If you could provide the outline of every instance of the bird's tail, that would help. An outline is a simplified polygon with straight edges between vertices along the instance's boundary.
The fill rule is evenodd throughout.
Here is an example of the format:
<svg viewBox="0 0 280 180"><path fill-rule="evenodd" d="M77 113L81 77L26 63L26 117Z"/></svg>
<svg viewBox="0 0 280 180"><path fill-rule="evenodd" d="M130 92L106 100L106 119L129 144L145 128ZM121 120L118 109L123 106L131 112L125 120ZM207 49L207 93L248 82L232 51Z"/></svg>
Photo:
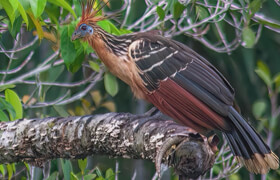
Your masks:
<svg viewBox="0 0 280 180"><path fill-rule="evenodd" d="M224 133L228 141L231 149L238 162L242 164L251 172L258 174L263 174L267 173L270 169L278 169L279 165L279 159L276 154L273 153L268 146L262 139L260 136L246 121L232 106L230 109L229 118L232 122L233 127L232 131Z"/></svg>

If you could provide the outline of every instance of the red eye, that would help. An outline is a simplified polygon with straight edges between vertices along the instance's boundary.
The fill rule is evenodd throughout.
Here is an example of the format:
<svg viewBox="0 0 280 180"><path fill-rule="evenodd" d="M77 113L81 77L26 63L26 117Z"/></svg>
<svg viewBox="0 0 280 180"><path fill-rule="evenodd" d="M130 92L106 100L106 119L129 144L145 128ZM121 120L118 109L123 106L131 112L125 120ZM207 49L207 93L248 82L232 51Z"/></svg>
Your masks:
<svg viewBox="0 0 280 180"><path fill-rule="evenodd" d="M86 25L85 25L81 26L82 31L83 30L86 30L87 29Z"/></svg>

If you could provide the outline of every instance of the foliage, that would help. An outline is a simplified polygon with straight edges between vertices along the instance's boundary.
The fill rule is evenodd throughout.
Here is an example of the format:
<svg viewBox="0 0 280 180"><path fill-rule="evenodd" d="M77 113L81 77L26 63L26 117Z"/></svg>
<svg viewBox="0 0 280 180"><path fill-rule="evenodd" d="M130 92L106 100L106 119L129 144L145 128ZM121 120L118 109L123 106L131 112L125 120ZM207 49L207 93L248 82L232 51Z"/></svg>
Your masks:
<svg viewBox="0 0 280 180"><path fill-rule="evenodd" d="M81 15L81 8L78 0L0 0L0 121L11 121L16 119L32 117L80 115L110 111L128 111L142 113L146 105L135 101L127 87L105 69L88 44L79 41L71 42L71 36ZM158 28L164 36L175 38L191 46L205 56L223 72L236 89L237 100L245 117L249 117L253 122L258 124L257 131L261 132L270 146L279 154L280 134L277 130L280 113L279 99L280 87L280 53L279 48L280 40L280 9L278 1L248 0L226 0L222 1L198 0L194 1L186 0L161 1L155 0L148 1L112 0L109 6L104 8L104 13L119 12L120 16L99 22L98 25L110 33L120 35L134 31L146 31ZM96 165L92 166L92 159L88 158L83 160L73 161L58 159L46 164L44 169L52 169L43 177L50 180L59 178L70 179L112 179L116 176L125 177L131 171L131 178L134 170L125 169L114 172L111 168L110 159L105 163L110 165L101 169ZM220 148L214 168L207 174L200 178L222 178L227 176L231 179L248 179L248 173L243 169L233 175L239 169L224 143ZM25 163L0 165L0 174L10 180L14 175L23 179L33 177L42 178L42 173L39 168L35 168ZM144 166L145 173L138 173L137 177L144 179L151 178L153 172ZM269 172L266 178L271 179L280 179L280 170Z"/></svg>

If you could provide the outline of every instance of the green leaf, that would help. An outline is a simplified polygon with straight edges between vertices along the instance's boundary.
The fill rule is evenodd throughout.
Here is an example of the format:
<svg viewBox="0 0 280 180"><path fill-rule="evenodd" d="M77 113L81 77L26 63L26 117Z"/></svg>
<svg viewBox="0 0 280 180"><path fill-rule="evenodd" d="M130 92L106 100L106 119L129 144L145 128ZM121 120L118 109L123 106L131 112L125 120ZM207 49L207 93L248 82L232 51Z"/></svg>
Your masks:
<svg viewBox="0 0 280 180"><path fill-rule="evenodd" d="M110 168L106 170L106 172L105 176L106 180L114 180L115 178L115 174L111 168Z"/></svg>
<svg viewBox="0 0 280 180"><path fill-rule="evenodd" d="M244 29L243 27L242 34L242 41L243 41L242 45L247 48L252 48L254 46L255 42L256 39L255 34L249 27L245 27Z"/></svg>
<svg viewBox="0 0 280 180"><path fill-rule="evenodd" d="M29 1L31 8L32 11L34 16L35 16L36 19L40 17L43 12L45 8L46 4L47 1L45 0L29 0Z"/></svg>
<svg viewBox="0 0 280 180"><path fill-rule="evenodd" d="M28 28L28 26L29 23L27 15L25 11L25 10L20 2L18 2L18 10L20 13L22 17L22 18L26 24Z"/></svg>
<svg viewBox="0 0 280 180"><path fill-rule="evenodd" d="M174 3L173 10L173 16L176 21L181 15L185 9L186 7L177 1L177 2Z"/></svg>
<svg viewBox="0 0 280 180"><path fill-rule="evenodd" d="M208 10L201 6L196 6L196 13L200 21L201 20L202 20L208 17L209 17L209 12L207 11Z"/></svg>
<svg viewBox="0 0 280 180"><path fill-rule="evenodd" d="M266 109L267 106L265 102L263 101L256 101L253 105L253 112L254 116L258 119L261 118L261 117L264 113Z"/></svg>
<svg viewBox="0 0 280 180"><path fill-rule="evenodd" d="M91 68L92 69L97 72L101 71L100 70L100 68L99 64L93 61L89 61L89 64Z"/></svg>
<svg viewBox="0 0 280 180"><path fill-rule="evenodd" d="M56 180L59 174L56 170L55 172L54 172L45 180Z"/></svg>
<svg viewBox="0 0 280 180"><path fill-rule="evenodd" d="M251 2L248 7L250 9L251 13L250 13L252 17L256 12L258 12L261 7L263 2L261 1L263 0L255 0Z"/></svg>
<svg viewBox="0 0 280 180"><path fill-rule="evenodd" d="M55 110L59 115L59 116L64 117L70 116L70 114L66 111L64 107L66 106L53 105L53 107Z"/></svg>
<svg viewBox="0 0 280 180"><path fill-rule="evenodd" d="M6 166L8 173L8 180L10 180L12 178L13 174L13 168L11 164L7 164Z"/></svg>
<svg viewBox="0 0 280 180"><path fill-rule="evenodd" d="M35 18L33 14L31 13L33 12L27 11L27 13L31 19L33 23L35 26L39 39L42 39L44 36L43 30L39 20Z"/></svg>
<svg viewBox="0 0 280 180"><path fill-rule="evenodd" d="M60 43L61 55L63 59L65 64L69 71L71 64L75 63L74 62L76 57L76 50L74 45L71 41L69 36L68 35L68 28L66 27L63 28L61 35L61 39Z"/></svg>
<svg viewBox="0 0 280 180"><path fill-rule="evenodd" d="M116 77L111 74L112 73L107 72L106 74L105 72L104 78L105 90L108 91L106 92L112 96L115 96L118 92L118 85Z"/></svg>
<svg viewBox="0 0 280 180"><path fill-rule="evenodd" d="M278 89L279 92L280 90L280 73L279 73L274 76L273 81L275 84L276 91Z"/></svg>
<svg viewBox="0 0 280 180"><path fill-rule="evenodd" d="M2 98L0 96L0 110L5 110L10 114L8 115L12 116L12 119L15 119L16 115L16 113L12 105L8 102ZM5 116L3 114L1 115ZM6 117L2 117L4 118ZM1 118L0 120L2 120Z"/></svg>
<svg viewBox="0 0 280 180"><path fill-rule="evenodd" d="M111 33L111 27L109 23L108 22L110 21L106 20L102 20L102 21L97 22L98 27L99 26L104 30L109 33Z"/></svg>
<svg viewBox="0 0 280 180"><path fill-rule="evenodd" d="M5 91L5 95L6 101L10 103L13 107L16 113L16 117L14 119L12 115L10 115L10 119L12 120L21 119L23 116L23 111L21 101L17 94L17 92L16 94L13 90L7 89Z"/></svg>
<svg viewBox="0 0 280 180"><path fill-rule="evenodd" d="M71 174L71 180L79 180L79 179L72 171Z"/></svg>
<svg viewBox="0 0 280 180"><path fill-rule="evenodd" d="M9 119L5 112L4 111L0 109L0 122L5 122L9 121Z"/></svg>
<svg viewBox="0 0 280 180"><path fill-rule="evenodd" d="M48 2L52 3L60 7L62 7L67 10L73 15L76 20L77 18L77 17L74 11L68 3L64 0L48 0Z"/></svg>
<svg viewBox="0 0 280 180"><path fill-rule="evenodd" d="M84 180L92 180L96 178L96 174L89 174L84 176Z"/></svg>
<svg viewBox="0 0 280 180"><path fill-rule="evenodd" d="M83 159L79 159L78 161L78 165L83 175L85 170L85 169L87 165L87 158Z"/></svg>
<svg viewBox="0 0 280 180"><path fill-rule="evenodd" d="M6 89L10 88L10 89L15 87L15 85L13 84L9 84L7 85L0 85L0 92Z"/></svg>
<svg viewBox="0 0 280 180"><path fill-rule="evenodd" d="M0 172L1 172L3 176L1 177L5 177L5 167L4 166L6 165L0 164Z"/></svg>
<svg viewBox="0 0 280 180"><path fill-rule="evenodd" d="M271 87L272 83L271 77L270 75L270 71L266 64L265 65L262 61L258 61L257 64L257 69L255 71L258 75L265 83L268 87Z"/></svg>
<svg viewBox="0 0 280 180"><path fill-rule="evenodd" d="M5 0L0 0L0 3L5 10L11 22L11 24L13 24L16 16L15 12L17 10L13 7L16 7L14 6L9 2L11 1Z"/></svg>
<svg viewBox="0 0 280 180"><path fill-rule="evenodd" d="M17 20L15 20L13 25L9 24L9 31L13 38L15 39L17 34L20 32L21 27L22 23L22 19L19 17L17 18L15 19Z"/></svg>
<svg viewBox="0 0 280 180"><path fill-rule="evenodd" d="M159 20L162 21L164 20L165 16L165 11L159 6L157 6L156 11L159 17Z"/></svg>
<svg viewBox="0 0 280 180"><path fill-rule="evenodd" d="M60 160L62 167L64 178L64 180L70 180L70 173L72 176L71 172L72 174L72 166L70 161L69 160L65 160L65 163L63 159L60 159Z"/></svg>

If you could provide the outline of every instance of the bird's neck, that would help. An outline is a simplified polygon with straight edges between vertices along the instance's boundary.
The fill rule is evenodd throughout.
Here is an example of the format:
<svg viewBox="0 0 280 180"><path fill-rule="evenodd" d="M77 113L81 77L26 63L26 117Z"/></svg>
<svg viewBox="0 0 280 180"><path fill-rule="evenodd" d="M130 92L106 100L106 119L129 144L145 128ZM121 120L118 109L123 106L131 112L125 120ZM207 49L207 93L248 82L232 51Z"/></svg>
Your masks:
<svg viewBox="0 0 280 180"><path fill-rule="evenodd" d="M104 42L104 44L108 50L117 56L122 56L127 55L129 45L131 44L131 40L126 37L126 35L122 36L117 36L109 33L104 30L98 26L94 27L94 28L96 35L100 40Z"/></svg>

